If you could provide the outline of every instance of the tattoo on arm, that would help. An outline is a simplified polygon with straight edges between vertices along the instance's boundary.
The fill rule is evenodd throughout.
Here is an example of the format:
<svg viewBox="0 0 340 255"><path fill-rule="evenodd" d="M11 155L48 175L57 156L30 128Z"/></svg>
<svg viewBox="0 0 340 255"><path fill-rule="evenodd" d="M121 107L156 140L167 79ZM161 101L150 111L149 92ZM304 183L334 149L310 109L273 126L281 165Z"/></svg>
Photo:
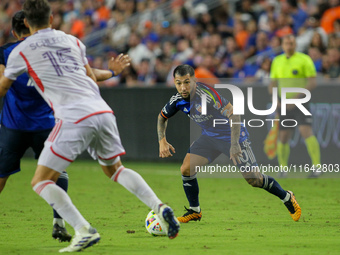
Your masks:
<svg viewBox="0 0 340 255"><path fill-rule="evenodd" d="M240 136L241 124L233 124L236 123L236 122L239 123L241 122L241 117L238 115L233 115L229 118L232 122L231 131L231 144L237 144L239 141Z"/></svg>
<svg viewBox="0 0 340 255"><path fill-rule="evenodd" d="M157 127L158 139L159 141L163 139L165 137L165 133L167 126L168 120L163 118L160 114L158 117Z"/></svg>

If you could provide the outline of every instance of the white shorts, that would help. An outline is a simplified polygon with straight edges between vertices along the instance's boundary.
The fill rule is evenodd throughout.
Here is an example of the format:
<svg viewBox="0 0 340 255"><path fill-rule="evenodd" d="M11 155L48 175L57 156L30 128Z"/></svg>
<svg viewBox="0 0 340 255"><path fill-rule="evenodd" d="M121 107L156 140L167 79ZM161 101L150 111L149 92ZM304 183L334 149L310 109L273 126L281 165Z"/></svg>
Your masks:
<svg viewBox="0 0 340 255"><path fill-rule="evenodd" d="M45 142L43 151L42 151L38 161L38 165L44 165L56 171L61 172L67 168L69 164L75 160L81 153L87 149L89 153L93 158L98 160L101 165L113 165L118 156L125 154L125 151L121 143L115 116L111 113L104 113L102 114L94 115L76 124L74 123L64 122L61 120L58 121Z"/></svg>

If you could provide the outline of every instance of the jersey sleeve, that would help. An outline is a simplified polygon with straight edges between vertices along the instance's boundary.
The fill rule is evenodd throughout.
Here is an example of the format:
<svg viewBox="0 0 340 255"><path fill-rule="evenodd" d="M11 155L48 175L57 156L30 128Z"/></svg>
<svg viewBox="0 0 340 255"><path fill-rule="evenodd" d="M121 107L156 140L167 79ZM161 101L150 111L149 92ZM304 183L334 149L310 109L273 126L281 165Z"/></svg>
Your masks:
<svg viewBox="0 0 340 255"><path fill-rule="evenodd" d="M213 98L213 101L210 102L212 103L214 108L220 111L220 112L223 116L228 118L233 115L233 107L231 103L225 98L215 91Z"/></svg>
<svg viewBox="0 0 340 255"><path fill-rule="evenodd" d="M314 64L311 58L307 55L306 54L305 68L305 72L306 78L315 77L316 77L316 69Z"/></svg>
<svg viewBox="0 0 340 255"><path fill-rule="evenodd" d="M76 47L79 47L82 60L84 66L88 64L88 60L86 56L86 46L77 38L71 35L67 35L71 37L72 42L76 44Z"/></svg>
<svg viewBox="0 0 340 255"><path fill-rule="evenodd" d="M176 114L179 110L177 106L178 97L177 93L176 95L172 96L168 103L163 107L160 113L163 118L167 119L171 117Z"/></svg>
<svg viewBox="0 0 340 255"><path fill-rule="evenodd" d="M222 115L228 118L233 115L233 105L226 99L222 97L221 96L222 106L220 112Z"/></svg>
<svg viewBox="0 0 340 255"><path fill-rule="evenodd" d="M202 87L201 89L213 100L209 100L212 107L219 111L223 116L229 118L233 113L233 108L232 104L213 88L210 86L206 84L202 85L206 87L207 88Z"/></svg>
<svg viewBox="0 0 340 255"><path fill-rule="evenodd" d="M20 54L19 50L19 47L16 47L10 54L7 61L7 65L4 74L4 76L11 80L16 80L16 78L20 75L25 72L27 72L27 66L24 59Z"/></svg>

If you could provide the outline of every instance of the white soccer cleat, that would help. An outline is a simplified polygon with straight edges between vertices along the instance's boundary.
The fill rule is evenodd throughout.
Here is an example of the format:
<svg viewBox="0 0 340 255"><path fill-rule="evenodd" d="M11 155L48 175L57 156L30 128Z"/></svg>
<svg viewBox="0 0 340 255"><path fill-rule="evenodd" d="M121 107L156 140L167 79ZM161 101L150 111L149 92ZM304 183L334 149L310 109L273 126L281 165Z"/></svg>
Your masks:
<svg viewBox="0 0 340 255"><path fill-rule="evenodd" d="M69 252L81 251L95 244L100 241L100 236L96 229L91 227L84 227L77 232L74 236L70 245L67 247L59 250L60 253Z"/></svg>
<svg viewBox="0 0 340 255"><path fill-rule="evenodd" d="M159 212L158 215L161 221L163 221L166 225L167 228L166 231L167 234L170 239L174 239L178 234L180 228L180 224L176 217L175 217L172 209L168 206L164 204L159 208Z"/></svg>

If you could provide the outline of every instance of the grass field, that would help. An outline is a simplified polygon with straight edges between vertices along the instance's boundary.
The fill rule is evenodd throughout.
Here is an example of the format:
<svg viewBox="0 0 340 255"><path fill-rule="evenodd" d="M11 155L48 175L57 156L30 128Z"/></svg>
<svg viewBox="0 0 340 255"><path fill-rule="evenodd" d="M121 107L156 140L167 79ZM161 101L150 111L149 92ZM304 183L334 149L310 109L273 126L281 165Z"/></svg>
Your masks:
<svg viewBox="0 0 340 255"><path fill-rule="evenodd" d="M144 221L149 209L118 184L114 183L102 174L95 161L78 161L69 166L69 193L74 203L86 218L99 232L102 238L99 244L83 251L87 254L109 255L114 254L231 254L271 254L288 255L301 254L340 254L340 178L302 179L286 179L278 181L284 188L293 190L302 209L302 216L299 222L294 222L280 200L265 191L253 188L240 178L199 178L200 198L203 215L202 221L182 224L179 236L173 240L163 237L154 237L145 232ZM36 161L25 159L22 163L22 171L10 178L4 191L0 196L0 255L15 254L25 255L54 254L67 244L59 243L51 238L52 224L52 209L33 192L30 186L30 180L34 172ZM181 215L184 211L183 205L187 205L179 172L179 164L155 163L138 163L126 162L125 166L137 170L146 180L160 198L174 209L176 215ZM73 235L73 230L68 225L68 229ZM136 233L126 233L133 229Z"/></svg>

